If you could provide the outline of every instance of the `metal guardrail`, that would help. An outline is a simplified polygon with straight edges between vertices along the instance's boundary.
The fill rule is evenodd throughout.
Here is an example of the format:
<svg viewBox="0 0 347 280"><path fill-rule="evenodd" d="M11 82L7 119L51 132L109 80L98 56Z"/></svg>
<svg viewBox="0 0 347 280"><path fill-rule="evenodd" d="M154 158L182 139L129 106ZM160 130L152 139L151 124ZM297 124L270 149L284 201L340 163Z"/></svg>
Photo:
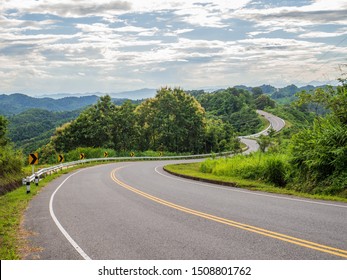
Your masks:
<svg viewBox="0 0 347 280"><path fill-rule="evenodd" d="M241 139L244 138L253 138L258 137L263 134L267 133L272 127L272 126L271 122L270 125L264 130L255 134L244 136L239 136L237 137Z"/></svg>
<svg viewBox="0 0 347 280"><path fill-rule="evenodd" d="M164 160L187 159L191 159L204 158L214 156L221 156L233 154L233 152L222 152L220 153L213 153L207 154L175 156L168 156L152 157L148 156L138 157L113 157L97 158L85 159L71 162L63 163L53 166L41 169L36 172L30 176L23 178L23 185L27 184L27 192L30 192L30 183L34 181L37 185L39 179L43 176L60 170L81 164L86 163L102 161L118 161L141 160Z"/></svg>

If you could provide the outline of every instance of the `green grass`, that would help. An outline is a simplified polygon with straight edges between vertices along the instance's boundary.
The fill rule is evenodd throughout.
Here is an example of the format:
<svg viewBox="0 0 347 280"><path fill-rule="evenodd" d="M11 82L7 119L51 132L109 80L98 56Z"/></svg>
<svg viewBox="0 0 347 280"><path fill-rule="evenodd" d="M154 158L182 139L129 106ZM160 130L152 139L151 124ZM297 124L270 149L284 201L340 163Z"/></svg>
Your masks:
<svg viewBox="0 0 347 280"><path fill-rule="evenodd" d="M264 117L265 116L259 115L260 120L261 118L262 126L259 131L262 131L268 128L270 124L269 120Z"/></svg>
<svg viewBox="0 0 347 280"><path fill-rule="evenodd" d="M19 233L20 231L20 226L23 214L29 202L38 192L42 186L46 185L50 180L54 179L57 175L51 176L44 179L40 182L39 187L31 185L31 193L26 194L26 186L22 186L0 197L0 259L4 260L9 259L11 260L20 259L20 249L24 247L25 242L21 237Z"/></svg>
<svg viewBox="0 0 347 280"><path fill-rule="evenodd" d="M164 169L169 172L177 175L192 179L209 182L217 183L223 185L227 185L235 187L248 189L250 190L289 195L313 199L317 199L334 201L347 202L346 198L335 196L320 195L316 195L305 193L299 192L289 189L276 187L272 184L266 183L260 181L243 179L233 176L220 175L216 175L209 173L203 173L200 169L200 163L191 163L187 164L182 164L166 165Z"/></svg>

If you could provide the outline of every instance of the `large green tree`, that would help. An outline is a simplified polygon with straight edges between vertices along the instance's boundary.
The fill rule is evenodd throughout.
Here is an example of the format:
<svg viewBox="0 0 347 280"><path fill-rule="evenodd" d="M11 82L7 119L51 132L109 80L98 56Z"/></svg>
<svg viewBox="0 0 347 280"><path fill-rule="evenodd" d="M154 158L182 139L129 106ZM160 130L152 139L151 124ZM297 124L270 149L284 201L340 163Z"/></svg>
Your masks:
<svg viewBox="0 0 347 280"><path fill-rule="evenodd" d="M96 104L82 112L75 120L62 126L56 130L55 135L52 140L57 151L68 151L80 147L112 147L112 128L111 126L115 110L115 106L112 102L110 96L107 95L100 98Z"/></svg>
<svg viewBox="0 0 347 280"><path fill-rule="evenodd" d="M240 152L241 148L240 143L236 137L235 133L232 127L229 123L225 122L224 123L221 119L211 118L207 120L205 138L205 153L217 152L228 151Z"/></svg>
<svg viewBox="0 0 347 280"><path fill-rule="evenodd" d="M147 148L156 150L160 149L177 152L197 152L203 150L203 143L205 122L204 121L205 114L204 110L195 98L185 93L182 89L176 88L162 88L157 93L155 97L144 102L137 108L138 119L143 133Z"/></svg>
<svg viewBox="0 0 347 280"><path fill-rule="evenodd" d="M135 114L135 110L136 106L129 101L127 101L120 106L115 108L112 122L110 123L111 129L113 148L118 151L123 151L138 150L139 148L140 135L141 131L137 121L137 115Z"/></svg>

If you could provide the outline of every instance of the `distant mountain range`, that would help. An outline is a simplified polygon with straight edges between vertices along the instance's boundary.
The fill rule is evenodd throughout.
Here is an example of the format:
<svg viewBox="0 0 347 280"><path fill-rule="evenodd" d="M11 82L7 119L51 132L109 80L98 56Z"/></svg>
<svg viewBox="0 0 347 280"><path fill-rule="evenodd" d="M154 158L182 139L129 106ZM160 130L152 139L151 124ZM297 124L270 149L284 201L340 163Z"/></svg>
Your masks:
<svg viewBox="0 0 347 280"><path fill-rule="evenodd" d="M96 103L100 96L107 94L109 94L112 98L115 104L122 104L126 99L136 100L140 100L152 97L156 95L156 89L143 88L145 89L142 89L117 93L102 93L98 92L94 93L76 94L71 94L61 93L49 95L44 95L37 97L33 97L18 93L7 95L4 94L0 95L0 114L2 115L9 116L21 113L29 109L43 109L53 112L74 111ZM286 103L295 99L295 93L305 90L307 91L314 90L316 87L311 85L300 87L294 85L290 85L283 88L277 88L270 85L259 86L265 94L270 95L271 98L281 103ZM236 86L236 88L240 88L251 91L252 87L241 85ZM324 85L318 87L325 87Z"/></svg>
<svg viewBox="0 0 347 280"><path fill-rule="evenodd" d="M258 87L261 88L263 93L270 96L271 98L279 103L289 103L296 99L295 94L299 92L305 91L309 92L314 90L318 88L324 88L328 86L329 85L321 85L317 86L309 85L300 87L296 87L298 86L292 84L282 88L277 88L270 85L263 85ZM247 90L252 91L252 87L242 86L244 85L235 86L235 87Z"/></svg>
<svg viewBox="0 0 347 280"><path fill-rule="evenodd" d="M87 96L74 97L76 96L68 97L64 97L60 99L55 99L46 97L42 98L37 98L18 93L8 95L0 95L0 114L7 116L18 114L27 110L32 109L42 109L54 112L72 111L77 110L96 103L100 96L93 95ZM113 100L114 103L119 104L123 103L127 99L123 98L123 99L118 98Z"/></svg>

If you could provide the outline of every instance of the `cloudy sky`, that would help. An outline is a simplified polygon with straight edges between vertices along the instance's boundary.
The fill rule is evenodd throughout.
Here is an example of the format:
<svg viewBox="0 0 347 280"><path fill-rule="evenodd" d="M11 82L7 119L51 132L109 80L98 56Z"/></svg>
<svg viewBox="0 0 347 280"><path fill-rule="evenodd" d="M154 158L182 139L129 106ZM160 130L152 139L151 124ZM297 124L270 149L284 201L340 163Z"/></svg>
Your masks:
<svg viewBox="0 0 347 280"><path fill-rule="evenodd" d="M63 92L69 93L86 92L115 92L145 88L159 88L166 85L190 89L232 86L242 84L253 86L268 84L280 87L293 83L300 85L312 83L332 83L347 71L347 0L341 0L253 0L101 0L0 0L0 93L20 92L32 95Z"/></svg>

